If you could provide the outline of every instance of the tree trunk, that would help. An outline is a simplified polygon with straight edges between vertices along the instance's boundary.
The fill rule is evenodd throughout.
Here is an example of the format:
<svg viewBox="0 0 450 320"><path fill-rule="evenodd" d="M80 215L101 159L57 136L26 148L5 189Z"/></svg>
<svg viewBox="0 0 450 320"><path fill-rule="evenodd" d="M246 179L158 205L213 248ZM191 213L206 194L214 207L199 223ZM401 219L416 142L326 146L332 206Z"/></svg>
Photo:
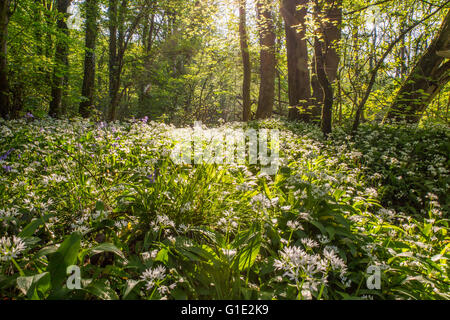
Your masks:
<svg viewBox="0 0 450 320"><path fill-rule="evenodd" d="M67 11L72 0L57 0L57 10L59 14L57 22L57 27L62 34L58 36L55 54L55 67L53 71L52 89L51 92L52 99L50 103L49 114L52 117L60 117L62 110L62 101L64 86L64 75L67 71L68 63L68 46L69 30L66 21L68 16Z"/></svg>
<svg viewBox="0 0 450 320"><path fill-rule="evenodd" d="M331 79L336 79L337 73L337 67L339 60L336 52L333 48L333 38L338 38L335 31L330 32L331 27L329 22L322 22L321 16L325 11L325 15L331 20L331 13L333 10L335 3L333 2L331 7L327 7L330 3L326 3L324 7L320 6L318 0L316 0L314 4L314 14L320 26L317 31L318 35L323 37L324 40L320 40L317 36L314 39L314 44L315 66L318 81L323 91L323 103L321 121L321 129L325 136L331 133L332 127L333 88Z"/></svg>
<svg viewBox="0 0 450 320"><path fill-rule="evenodd" d="M271 9L271 2L267 0L258 0L256 5L257 9L257 16L260 39L260 75L261 77L257 112L256 113L256 118L259 119L269 118L272 114L275 90L275 65L276 61L275 56L275 36L274 27Z"/></svg>
<svg viewBox="0 0 450 320"><path fill-rule="evenodd" d="M243 62L243 82L242 86L243 102L243 121L248 122L251 117L251 104L250 97L251 75L251 69L249 52L248 47L248 39L246 27L246 0L239 0L239 27L240 43L241 51Z"/></svg>
<svg viewBox="0 0 450 320"><path fill-rule="evenodd" d="M322 5L318 14L324 17L322 24L323 30L324 45L320 45L323 47L323 58L325 66L325 70L328 81L332 84L337 79L337 75L340 58L338 51L338 46L341 36L342 12L342 0L326 0ZM321 109L324 103L325 96L323 91L321 82L318 78L318 71L316 68L316 57L314 57L312 62L313 66L312 70L314 71L312 75L311 81L313 92L313 96L312 103L317 106L311 110L314 117L318 117Z"/></svg>
<svg viewBox="0 0 450 320"><path fill-rule="evenodd" d="M423 55L413 69L399 90L387 115L386 119L397 121L405 120L409 122L418 122L423 112L433 99L440 91L450 79L450 61L444 62L445 57L438 55L436 52L450 50L450 9L443 21L441 29Z"/></svg>
<svg viewBox="0 0 450 320"><path fill-rule="evenodd" d="M94 105L95 80L96 64L95 60L96 60L95 54L97 33L97 22L99 11L98 0L86 0L85 3L86 14L85 25L85 48L84 75L82 89L82 96L86 99L80 103L79 110L82 117L88 118Z"/></svg>
<svg viewBox="0 0 450 320"><path fill-rule="evenodd" d="M332 85L325 71L326 65L324 52L324 48L325 44L320 42L316 37L314 43L314 48L316 64L317 77L323 91L323 95L324 97L322 110L321 123L321 128L326 137L331 132L332 124L332 117L333 95L333 90Z"/></svg>
<svg viewBox="0 0 450 320"><path fill-rule="evenodd" d="M323 105L324 96L322 88L318 79L316 65L316 57L314 53L311 63L311 68L312 72L311 77L311 82L312 92L311 103L314 115L316 117L319 115Z"/></svg>
<svg viewBox="0 0 450 320"><path fill-rule="evenodd" d="M130 41L136 31L142 18L148 15L148 11L150 3L147 1L144 2L137 15L135 15L128 28L126 28L128 20L126 20L128 16L128 10L129 0L121 0L120 5L118 0L109 0L108 8L109 26L109 99L109 105L108 120L112 121L116 120L116 111L121 98L119 92L121 81L121 75L123 67L123 61L125 52Z"/></svg>
<svg viewBox="0 0 450 320"><path fill-rule="evenodd" d="M311 96L311 90L310 75L308 67L308 57L305 25L305 18L307 11L306 7L308 0L282 0L281 13L285 22L286 43L287 51L288 73L288 91L290 108L288 116L290 120L301 120L308 121L312 118L308 108Z"/></svg>
<svg viewBox="0 0 450 320"><path fill-rule="evenodd" d="M9 0L5 0L0 2L0 114L3 118L7 118L10 114L10 107L9 94L10 92L8 76L7 50L8 27L10 14L9 10L10 2Z"/></svg>
<svg viewBox="0 0 450 320"><path fill-rule="evenodd" d="M118 61L117 44L117 27L118 21L117 17L118 5L118 0L109 0L109 6L108 10L109 20L109 100L109 109L108 120L114 121L116 117L116 111L118 103L118 94L120 83L120 74Z"/></svg>
<svg viewBox="0 0 450 320"><path fill-rule="evenodd" d="M342 12L342 0L327 0L327 2L324 9L326 18L327 18L324 23L324 29L323 33L326 47L324 56L326 72L328 79L332 83L336 80L337 74L340 58L338 51L338 47L341 36Z"/></svg>

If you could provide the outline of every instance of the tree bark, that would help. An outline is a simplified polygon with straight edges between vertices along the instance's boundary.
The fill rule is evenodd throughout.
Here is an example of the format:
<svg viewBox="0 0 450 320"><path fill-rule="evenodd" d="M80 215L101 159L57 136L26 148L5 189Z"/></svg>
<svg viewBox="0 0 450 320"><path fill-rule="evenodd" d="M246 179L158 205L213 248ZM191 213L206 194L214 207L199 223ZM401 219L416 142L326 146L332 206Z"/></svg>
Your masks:
<svg viewBox="0 0 450 320"><path fill-rule="evenodd" d="M324 58L325 62L326 73L329 80L332 84L337 78L337 75L340 58L339 54L338 49L339 42L341 38L342 10L342 0L327 0L324 11L327 18L324 23L324 29L323 33L326 46L325 54Z"/></svg>
<svg viewBox="0 0 450 320"><path fill-rule="evenodd" d="M315 66L318 81L322 89L323 95L323 101L321 121L321 129L325 136L331 133L332 127L333 88L331 79L336 79L337 73L337 66L339 62L339 57L336 50L333 47L333 39L339 39L341 33L335 31L334 26L332 27L329 22L322 23L321 15L325 10L325 15L331 20L331 13L334 9L335 2L331 3L332 7L327 7L331 2L326 3L324 7L319 5L319 1L315 0L314 5L314 14L320 26L317 31L318 35L314 39L314 44ZM323 36L323 40L318 38ZM329 32L332 28L333 32Z"/></svg>
<svg viewBox="0 0 450 320"><path fill-rule="evenodd" d="M261 77L257 112L256 113L256 118L259 119L269 118L272 114L275 90L275 65L276 61L275 56L275 37L274 26L271 9L271 2L267 0L258 0L256 4L257 10L257 16L260 39L260 75Z"/></svg>
<svg viewBox="0 0 450 320"><path fill-rule="evenodd" d="M333 95L333 90L332 85L325 71L325 66L326 64L323 51L325 44L321 43L319 39L315 38L314 43L314 48L316 64L317 77L322 89L324 98L323 103L321 121L321 128L326 137L331 132L332 126L332 117Z"/></svg>
<svg viewBox="0 0 450 320"><path fill-rule="evenodd" d="M307 109L310 103L311 93L310 73L308 67L308 61L307 42L305 38L306 32L305 25L305 17L307 13L307 6L308 0L282 0L281 11L284 21L286 37L287 56L288 68L288 91L290 108L288 118L291 120L300 120L309 121L311 118L311 112Z"/></svg>
<svg viewBox="0 0 450 320"><path fill-rule="evenodd" d="M322 36L324 41L323 49L323 56L324 66L328 81L332 84L337 79L337 75L340 58L338 51L338 46L341 36L342 12L342 0L327 0L321 5L319 14L324 17L322 24L323 28ZM311 82L313 91L312 100L312 104L317 105L312 110L312 114L314 118L318 117L321 109L324 104L325 95L322 89L321 81L318 78L318 71L316 68L316 57L314 56L312 64L313 64Z"/></svg>
<svg viewBox="0 0 450 320"><path fill-rule="evenodd" d="M3 118L7 118L10 114L10 102L9 97L10 91L8 75L7 50L8 27L10 14L10 0L5 0L0 2L0 114Z"/></svg>
<svg viewBox="0 0 450 320"><path fill-rule="evenodd" d="M109 0L108 17L109 15L109 100L109 109L108 120L114 121L116 117L116 111L118 103L118 94L120 83L120 75L118 59L117 46L117 35L118 13L117 15L118 7L118 0Z"/></svg>
<svg viewBox="0 0 450 320"><path fill-rule="evenodd" d="M86 99L80 103L79 110L81 117L88 118L94 105L95 82L96 64L96 58L95 54L97 34L97 28L98 30L97 22L99 11L98 0L86 0L85 3L86 16L85 21L85 48L84 73L82 89L82 96Z"/></svg>
<svg viewBox="0 0 450 320"><path fill-rule="evenodd" d="M450 61L445 62L445 57L438 54L438 52L450 50L450 9L442 23L440 30L411 72L399 90L387 115L386 119L397 121L405 120L413 123L419 121L422 113L440 91L450 79Z"/></svg>
<svg viewBox="0 0 450 320"><path fill-rule="evenodd" d="M251 75L251 68L249 52L248 47L248 39L246 27L246 0L239 0L239 25L240 45L243 63L243 82L242 86L243 102L243 121L248 122L251 117L251 102L250 97Z"/></svg>
<svg viewBox="0 0 450 320"><path fill-rule="evenodd" d="M67 71L68 63L68 44L69 30L66 21L68 17L67 11L70 5L72 0L57 0L57 9L59 16L57 22L57 27L62 34L58 37L55 54L55 66L53 72L52 86L51 95L52 99L50 103L49 114L52 117L57 117L61 116L62 110L62 101L64 86L64 75Z"/></svg>

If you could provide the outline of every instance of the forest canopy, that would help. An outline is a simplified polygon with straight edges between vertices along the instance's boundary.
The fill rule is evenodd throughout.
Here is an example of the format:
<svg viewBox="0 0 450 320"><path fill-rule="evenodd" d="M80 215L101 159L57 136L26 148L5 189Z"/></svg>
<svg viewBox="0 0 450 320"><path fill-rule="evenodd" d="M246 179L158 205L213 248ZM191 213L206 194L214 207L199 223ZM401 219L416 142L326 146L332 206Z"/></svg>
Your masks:
<svg viewBox="0 0 450 320"><path fill-rule="evenodd" d="M198 119L207 122L245 120L287 115L291 120L324 121L328 132L332 123L341 124L349 122L409 119L414 122L424 118L448 124L449 87L448 82L448 0L371 1L320 0L244 1L209 0L203 1L155 0L103 1L9 0L2 2L0 39L2 43L2 58L0 70L1 113L4 117L13 118L30 112L37 116L50 115L56 117L91 116L111 120L148 116L152 119L166 119L173 123L188 123ZM420 69L425 73L415 74Z"/></svg>

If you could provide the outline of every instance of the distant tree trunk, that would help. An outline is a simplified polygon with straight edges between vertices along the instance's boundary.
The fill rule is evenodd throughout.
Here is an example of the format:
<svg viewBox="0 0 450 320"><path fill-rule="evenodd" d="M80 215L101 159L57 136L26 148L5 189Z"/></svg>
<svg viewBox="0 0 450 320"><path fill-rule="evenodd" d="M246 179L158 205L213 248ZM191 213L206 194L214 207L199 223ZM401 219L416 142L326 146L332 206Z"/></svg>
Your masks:
<svg viewBox="0 0 450 320"><path fill-rule="evenodd" d="M337 74L334 70L337 72L337 65L335 56L332 52L332 43L330 40L330 25L327 23L322 23L321 18L321 12L323 12L323 7L320 6L318 0L315 0L314 5L314 14L320 25L319 29L317 31L319 36L323 36L324 40L320 40L317 35L314 40L314 45L315 65L317 74L317 78L323 91L323 103L321 121L321 128L326 137L331 132L332 126L333 87L330 78L334 77L335 80ZM327 7L327 16L330 17L329 10ZM327 54L330 56L327 58Z"/></svg>
<svg viewBox="0 0 450 320"><path fill-rule="evenodd" d="M311 117L308 107L311 98L310 77L308 66L308 61L307 42L305 38L306 32L304 23L307 10L307 6L308 0L282 0L281 13L285 22L285 26L288 68L288 91L290 108L288 116L290 120L300 120L309 121ZM298 5L302 7L297 9Z"/></svg>
<svg viewBox="0 0 450 320"><path fill-rule="evenodd" d="M51 94L52 99L50 103L49 114L52 117L59 117L62 112L62 101L64 86L64 73L67 72L68 62L68 44L69 30L66 21L68 16L67 12L72 0L57 0L57 10L59 14L57 22L57 27L63 35L58 37L55 54L55 67L53 71L52 87Z"/></svg>
<svg viewBox="0 0 450 320"><path fill-rule="evenodd" d="M325 61L326 73L329 80L332 84L337 78L337 75L340 58L338 51L338 47L341 36L342 12L342 0L327 0L327 2L324 9L326 18L327 18L324 24L324 29L323 33L326 46L325 55L324 57Z"/></svg>
<svg viewBox="0 0 450 320"><path fill-rule="evenodd" d="M5 0L0 2L0 114L3 118L7 118L10 114L10 105L9 94L10 89L8 77L7 49L8 27L10 15L10 0Z"/></svg>
<svg viewBox="0 0 450 320"><path fill-rule="evenodd" d="M385 118L396 121L405 120L409 122L419 122L422 113L434 98L450 79L450 61L444 62L445 57L438 52L450 50L450 9L443 21L443 22L440 30L411 72L399 90L389 111Z"/></svg>
<svg viewBox="0 0 450 320"><path fill-rule="evenodd" d="M324 18L322 23L323 27L323 35L324 42L323 49L323 57L325 65L325 71L329 82L332 83L337 79L337 75L340 58L337 48L341 37L342 9L342 0L327 0L321 5L319 14ZM313 97L312 102L318 106L312 109L313 117L318 117L324 102L325 97L322 88L321 82L318 78L318 71L316 68L316 56L313 59L313 72L311 81L313 92Z"/></svg>
<svg viewBox="0 0 450 320"><path fill-rule="evenodd" d="M146 46L146 53L149 54L152 48L153 44L154 37L153 32L154 34L155 18L155 14L151 14L150 21L150 27L148 32L148 36Z"/></svg>
<svg viewBox="0 0 450 320"><path fill-rule="evenodd" d="M256 116L257 119L262 119L270 117L272 114L275 90L275 65L276 61L275 56L275 36L274 27L271 9L271 2L267 0L257 0L257 16L260 39L260 77L261 75L258 105Z"/></svg>
<svg viewBox="0 0 450 320"><path fill-rule="evenodd" d="M243 121L247 122L250 120L251 114L250 88L251 84L251 68L249 52L248 47L248 39L246 27L246 0L239 0L239 27L240 43L241 51L243 62L243 82L242 86L243 102Z"/></svg>
<svg viewBox="0 0 450 320"><path fill-rule="evenodd" d="M109 100L109 109L108 120L114 121L116 117L116 111L118 103L118 93L120 85L120 74L118 57L117 46L117 37L118 13L117 15L118 7L118 0L109 0L109 6L108 10L109 20Z"/></svg>
<svg viewBox="0 0 450 320"><path fill-rule="evenodd" d="M314 116L316 117L320 114L320 110L322 110L324 96L322 88L318 79L316 65L316 57L314 53L311 63L311 68L312 72L311 77L311 81L312 95L311 100L312 110L314 110Z"/></svg>
<svg viewBox="0 0 450 320"><path fill-rule="evenodd" d="M148 15L149 6L147 6L148 2L144 2L143 6L140 8L139 12L131 22L129 27L126 29L126 19L129 2L129 0L121 0L120 7L118 0L109 0L108 14L109 18L109 73L109 107L108 120L112 121L116 120L116 112L122 95L119 92L121 84L121 75L123 67L123 58L129 42L137 28L141 19Z"/></svg>
<svg viewBox="0 0 450 320"><path fill-rule="evenodd" d="M98 0L86 0L85 3L86 14L85 23L85 48L84 75L82 89L82 96L86 99L80 103L79 110L81 117L88 118L93 107L94 102L95 82L96 60L95 54L97 33L97 22L99 9Z"/></svg>
<svg viewBox="0 0 450 320"><path fill-rule="evenodd" d="M316 64L317 77L320 84L322 88L324 97L322 111L321 122L321 126L322 132L326 135L331 134L332 117L333 95L333 90L332 85L325 71L325 65L324 52L323 54L325 44L321 43L319 39L315 38L314 43L314 48Z"/></svg>

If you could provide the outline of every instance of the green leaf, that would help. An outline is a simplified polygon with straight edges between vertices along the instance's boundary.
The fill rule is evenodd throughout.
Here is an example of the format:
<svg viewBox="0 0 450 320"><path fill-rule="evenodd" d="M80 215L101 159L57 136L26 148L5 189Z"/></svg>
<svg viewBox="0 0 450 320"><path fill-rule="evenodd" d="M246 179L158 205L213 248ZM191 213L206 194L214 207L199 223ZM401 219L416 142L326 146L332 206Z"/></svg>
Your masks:
<svg viewBox="0 0 450 320"><path fill-rule="evenodd" d="M162 248L158 253L155 259L155 261L159 261L165 264L167 264L168 260L168 256L169 250L166 248Z"/></svg>
<svg viewBox="0 0 450 320"><path fill-rule="evenodd" d="M21 277L17 277L17 288L25 295L30 299L35 300L40 300L39 296L36 291L40 291L43 296L50 288L50 275L47 271L43 273L37 274L33 276Z"/></svg>
<svg viewBox="0 0 450 320"><path fill-rule="evenodd" d="M91 283L90 285L83 289L81 289L95 296L100 299L105 300L118 300L119 298L116 293L110 286L109 281L105 279L101 279Z"/></svg>
<svg viewBox="0 0 450 320"><path fill-rule="evenodd" d="M129 299L136 299L131 295L133 291L138 290L145 284L145 282L141 280L136 280L128 279L126 285L122 299L126 300Z"/></svg>
<svg viewBox="0 0 450 320"><path fill-rule="evenodd" d="M48 222L49 218L53 216L53 214L47 214L40 218L33 219L19 234L19 236L23 238L26 237L31 237L34 233L39 227L47 222Z"/></svg>
<svg viewBox="0 0 450 320"><path fill-rule="evenodd" d="M124 255L121 250L117 248L114 244L110 243L103 243L99 245L91 249L90 248L90 253L95 254L97 254L103 252L111 252L122 258L126 260L125 256Z"/></svg>
<svg viewBox="0 0 450 320"><path fill-rule="evenodd" d="M252 267L259 253L261 244L260 237L256 237L251 240L250 244L244 247L240 252L238 258L238 267L240 271L242 271L248 269Z"/></svg>
<svg viewBox="0 0 450 320"><path fill-rule="evenodd" d="M65 239L64 241L58 249L58 250L49 256L49 263L48 270L51 276L51 281L53 289L61 288L66 277L66 271L68 266L76 264L78 252L80 248L81 240L81 235L79 232L75 232Z"/></svg>

